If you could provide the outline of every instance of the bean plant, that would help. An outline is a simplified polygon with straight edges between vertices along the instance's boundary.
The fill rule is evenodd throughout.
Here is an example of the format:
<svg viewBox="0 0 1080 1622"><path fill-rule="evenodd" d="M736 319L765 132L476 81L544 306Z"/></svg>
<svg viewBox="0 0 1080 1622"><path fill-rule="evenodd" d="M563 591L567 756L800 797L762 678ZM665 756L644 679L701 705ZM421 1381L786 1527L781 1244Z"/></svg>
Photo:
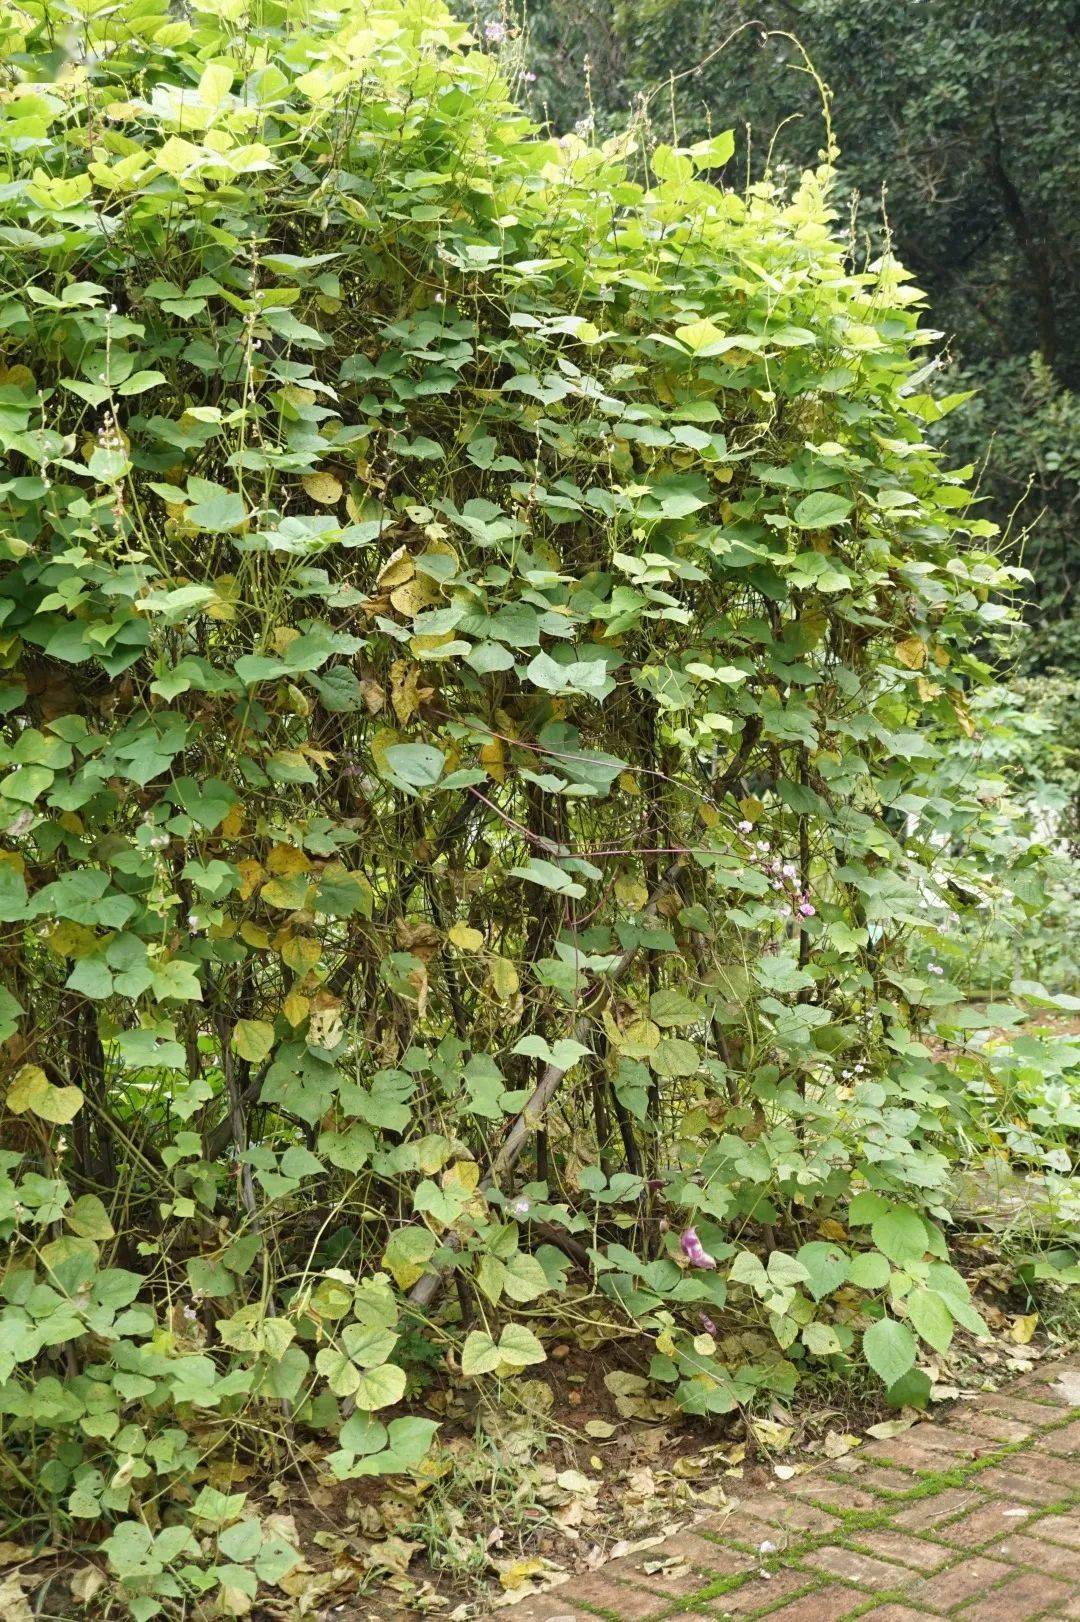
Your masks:
<svg viewBox="0 0 1080 1622"><path fill-rule="evenodd" d="M985 1327L948 1252L949 1173L977 1105L933 1030L958 1004L942 929L978 911L1002 878L975 837L983 814L971 708L1016 581L966 480L928 432L960 399L931 395L922 296L894 258L862 264L831 205L832 140L790 193L746 174L731 134L647 147L640 129L600 146L539 130L514 105L516 73L435 0L18 0L0 18L0 1094L0 1231L11 1251L0 1282L0 1492L13 1519L53 1541L99 1539L133 1616L239 1613L297 1560L287 1541L214 1471L239 1451L282 1473L298 1457L336 1481L424 1471L441 1438L425 1394L449 1379L474 1389L538 1368L565 1326L616 1344L658 1398L707 1419L789 1398L801 1380L871 1369L895 1403L925 1398L923 1362ZM1039 905L1035 857L1011 852L1023 907Z"/></svg>

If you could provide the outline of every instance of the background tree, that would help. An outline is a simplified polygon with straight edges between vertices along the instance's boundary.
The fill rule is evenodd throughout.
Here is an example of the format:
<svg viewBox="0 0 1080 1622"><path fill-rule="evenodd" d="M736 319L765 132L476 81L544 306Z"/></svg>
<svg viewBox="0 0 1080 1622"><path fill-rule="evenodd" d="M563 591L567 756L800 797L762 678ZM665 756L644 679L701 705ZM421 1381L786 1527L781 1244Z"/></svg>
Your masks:
<svg viewBox="0 0 1080 1622"><path fill-rule="evenodd" d="M622 127L647 96L647 118L666 139L673 119L683 140L698 138L716 124L750 127L752 173L771 165L781 176L812 161L822 141L820 96L793 38L797 36L832 93L842 183L854 199L856 243L873 254L888 234L930 298L945 357L963 384L979 390L971 406L948 425L952 448L978 464L992 516L1005 527L1034 575L1041 628L1027 657L1032 662L1076 661L1075 632L1060 623L1076 611L1077 566L1071 559L1078 501L1076 384L1080 375L1080 305L1077 270L1080 225L1073 207L1080 126L1077 7L1065 0L1025 8L1000 1L974 7L948 0L896 7L884 0L707 0L532 0L527 17L531 102L561 129L592 115L601 135Z"/></svg>

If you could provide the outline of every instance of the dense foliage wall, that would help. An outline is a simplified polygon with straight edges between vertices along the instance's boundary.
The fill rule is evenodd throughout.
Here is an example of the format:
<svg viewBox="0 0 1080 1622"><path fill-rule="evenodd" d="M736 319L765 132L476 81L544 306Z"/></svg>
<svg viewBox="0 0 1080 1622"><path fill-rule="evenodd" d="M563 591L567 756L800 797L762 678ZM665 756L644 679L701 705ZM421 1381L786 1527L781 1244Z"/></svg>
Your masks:
<svg viewBox="0 0 1080 1622"><path fill-rule="evenodd" d="M926 1392L916 1356L982 1324L945 1249L949 1155L971 1111L964 1085L928 1045L960 1001L946 929L998 893L993 840L970 843L985 810L968 754L980 647L1008 617L993 528L926 434L949 406L925 392L919 297L894 259L853 271L831 213L829 163L808 167L791 191L726 186L732 136L652 148L647 176L619 145L539 136L463 26L432 4L200 1L181 19L161 0L73 7L31 0L4 14L0 208L0 614L3 642L0 898L4 1088L0 1229L11 1247L0 1287L0 1486L10 1510L59 1536L102 1528L113 1572L140 1618L198 1593L228 1609L289 1569L289 1549L218 1484L213 1461L255 1438L344 1479L419 1469L438 1425L405 1406L439 1380L508 1376L545 1360L545 1335L567 1310L630 1343L644 1379L693 1414L718 1414L790 1391L804 1370L843 1375L864 1358L898 1401Z"/></svg>
<svg viewBox="0 0 1080 1622"><path fill-rule="evenodd" d="M647 99L647 118L667 139L673 116L685 140L718 125L750 128L751 140L728 175L772 164L781 175L809 163L821 141L818 86L804 73L798 39L831 91L840 152L839 188L856 199L855 253L876 252L889 235L927 293L958 381L979 390L971 407L950 423L950 440L961 454L982 463L981 490L1033 574L1036 638L1029 660L1078 668L1075 630L1059 625L1076 611L1078 494L1076 387L1080 381L1080 320L1075 155L1080 137L1076 8L1066 0L1047 0L1038 6L968 5L949 0L895 6L880 0L709 0L633 0L583 5L574 0L532 0L526 8L530 103L563 129L591 116L604 132L623 127Z"/></svg>

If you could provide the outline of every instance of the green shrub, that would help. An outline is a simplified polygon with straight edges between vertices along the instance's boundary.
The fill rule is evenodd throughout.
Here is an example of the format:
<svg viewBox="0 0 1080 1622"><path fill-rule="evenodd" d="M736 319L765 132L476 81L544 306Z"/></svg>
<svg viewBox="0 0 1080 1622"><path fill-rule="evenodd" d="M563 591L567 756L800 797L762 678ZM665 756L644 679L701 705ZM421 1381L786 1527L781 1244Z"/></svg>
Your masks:
<svg viewBox="0 0 1080 1622"><path fill-rule="evenodd" d="M920 1396L916 1336L937 1351L980 1323L938 1228L965 1090L921 1036L960 996L924 951L951 910L977 908L984 882L957 845L980 815L976 777L949 769L1006 586L967 487L923 437L945 407L920 390L918 296L895 263L854 270L830 222L828 161L789 197L725 186L732 138L652 151L649 190L630 179L622 147L543 138L514 108L496 66L437 5L195 0L183 20L162 0L30 0L5 14L0 136L3 753L0 883L6 1092L0 1218L12 1248L0 1295L1 1483L10 1506L64 1536L114 1524L104 1548L134 1613L238 1605L289 1567L289 1549L213 1476L214 1459L299 1439L338 1479L420 1470L437 1425L398 1407L449 1367L468 1382L540 1365L568 1292L595 1335L635 1333L651 1380L688 1412L720 1415L865 1355L898 1399Z"/></svg>

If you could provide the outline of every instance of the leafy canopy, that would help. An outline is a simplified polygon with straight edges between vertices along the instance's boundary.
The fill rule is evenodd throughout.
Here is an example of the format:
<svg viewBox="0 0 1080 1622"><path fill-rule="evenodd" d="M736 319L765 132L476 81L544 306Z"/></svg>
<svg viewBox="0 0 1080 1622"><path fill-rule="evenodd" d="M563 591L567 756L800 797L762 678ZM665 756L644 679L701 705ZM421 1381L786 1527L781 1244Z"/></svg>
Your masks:
<svg viewBox="0 0 1080 1622"><path fill-rule="evenodd" d="M42 1515L116 1525L104 1547L137 1617L219 1586L227 1606L290 1569L282 1539L207 1477L244 1425L264 1440L298 1426L336 1478L419 1471L438 1426L398 1404L423 1392L448 1353L468 1382L534 1367L568 1293L596 1338L634 1329L663 1402L718 1415L861 1356L902 1396L918 1395L917 1348L981 1326L938 1231L961 1090L920 1034L959 994L917 966L955 906L976 905L988 880L949 848L981 813L970 770L949 774L950 739L971 732L966 693L983 672L972 652L1005 617L989 525L925 434L946 408L921 383L919 297L895 261L853 270L829 212L830 161L804 174L793 194L719 184L731 138L654 149L647 184L633 178L624 144L545 139L513 105L495 63L439 5L197 0L183 20L164 1L27 3L5 13L0 196L3 703L0 882L6 1094L0 1221L13 1246L0 1307L0 1411Z"/></svg>

